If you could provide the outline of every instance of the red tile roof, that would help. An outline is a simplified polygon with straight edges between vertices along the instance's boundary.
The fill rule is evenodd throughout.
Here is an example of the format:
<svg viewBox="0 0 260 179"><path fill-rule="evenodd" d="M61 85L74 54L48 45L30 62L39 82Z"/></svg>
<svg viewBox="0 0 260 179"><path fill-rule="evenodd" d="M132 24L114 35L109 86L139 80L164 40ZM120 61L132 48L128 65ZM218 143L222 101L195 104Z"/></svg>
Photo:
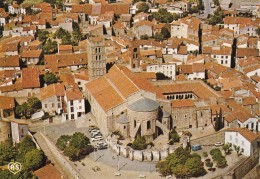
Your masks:
<svg viewBox="0 0 260 179"><path fill-rule="evenodd" d="M40 179L61 179L62 177L61 173L51 164L49 164L33 172L33 174L37 176Z"/></svg>
<svg viewBox="0 0 260 179"><path fill-rule="evenodd" d="M13 97L10 97L0 96L0 109L11 109L15 107L15 102Z"/></svg>
<svg viewBox="0 0 260 179"><path fill-rule="evenodd" d="M22 69L22 85L24 89L33 88L39 88L40 86L40 82L39 77L40 73L38 69L36 68L26 68Z"/></svg>
<svg viewBox="0 0 260 179"><path fill-rule="evenodd" d="M246 128L228 128L230 129L226 129L225 132L238 132L240 134L250 142L252 142L257 139L258 139L258 135Z"/></svg>

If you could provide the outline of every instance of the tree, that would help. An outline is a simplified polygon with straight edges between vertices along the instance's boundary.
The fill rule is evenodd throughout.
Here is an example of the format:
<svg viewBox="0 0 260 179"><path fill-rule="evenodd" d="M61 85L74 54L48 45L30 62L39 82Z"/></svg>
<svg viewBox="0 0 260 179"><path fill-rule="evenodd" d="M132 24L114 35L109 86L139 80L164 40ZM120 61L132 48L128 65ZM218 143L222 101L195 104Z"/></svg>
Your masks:
<svg viewBox="0 0 260 179"><path fill-rule="evenodd" d="M139 134L133 142L131 147L135 150L142 150L146 149L147 146L146 141L144 136L141 136Z"/></svg>
<svg viewBox="0 0 260 179"><path fill-rule="evenodd" d="M156 79L159 80L165 80L170 78L166 76L162 73L160 72L157 72L156 75Z"/></svg>
<svg viewBox="0 0 260 179"><path fill-rule="evenodd" d="M166 40L167 39L171 37L171 33L169 32L168 28L164 27L161 29L161 34L163 34L163 36Z"/></svg>
<svg viewBox="0 0 260 179"><path fill-rule="evenodd" d="M231 150L231 148L229 144L226 144L222 146L222 148L224 151L226 155L230 154Z"/></svg>
<svg viewBox="0 0 260 179"><path fill-rule="evenodd" d="M15 115L20 118L23 117L30 118L31 114L31 109L28 104L28 103L25 102L21 105L16 106L15 111Z"/></svg>
<svg viewBox="0 0 260 179"><path fill-rule="evenodd" d="M197 6L193 6L195 7L189 8L188 12L189 10L189 13L193 14L194 13L198 13L199 11L199 7Z"/></svg>
<svg viewBox="0 0 260 179"><path fill-rule="evenodd" d="M68 146L70 139L71 141L71 136L65 135L63 135L59 137L56 143L56 145L59 149L63 150Z"/></svg>
<svg viewBox="0 0 260 179"><path fill-rule="evenodd" d="M47 37L48 39L49 32L47 31L39 30L37 33L39 40L42 42L46 41Z"/></svg>
<svg viewBox="0 0 260 179"><path fill-rule="evenodd" d="M82 133L78 132L77 132L73 134L71 138L70 145L77 149L85 148L89 143L90 143L88 138Z"/></svg>
<svg viewBox="0 0 260 179"><path fill-rule="evenodd" d="M21 142L17 144L17 154L16 159L20 162L24 162L24 160L25 154L33 149L36 149L36 145L35 144L29 136L26 136Z"/></svg>
<svg viewBox="0 0 260 179"><path fill-rule="evenodd" d="M163 41L164 38L162 33L156 33L154 37L155 39L155 41Z"/></svg>
<svg viewBox="0 0 260 179"><path fill-rule="evenodd" d="M172 129L170 132L170 139L174 142L179 142L180 138L180 137L175 129Z"/></svg>
<svg viewBox="0 0 260 179"><path fill-rule="evenodd" d="M170 166L168 162L169 161L160 161L156 164L156 168L158 168L160 173L164 176L167 176L172 174L172 171Z"/></svg>
<svg viewBox="0 0 260 179"><path fill-rule="evenodd" d="M48 85L52 84L57 83L58 79L58 78L55 74L48 72L44 75L44 79L43 77L45 83Z"/></svg>
<svg viewBox="0 0 260 179"><path fill-rule="evenodd" d="M208 157L208 153L205 151L204 153L203 151L203 156L204 158Z"/></svg>
<svg viewBox="0 0 260 179"><path fill-rule="evenodd" d="M7 141L0 143L0 166L5 164L9 162L11 160L15 158L16 152L15 148L14 147L11 142L12 141Z"/></svg>
<svg viewBox="0 0 260 179"><path fill-rule="evenodd" d="M209 18L209 24L211 25L215 25L219 23L223 23L224 14L221 8L219 7L218 6L217 10L214 11L214 15Z"/></svg>
<svg viewBox="0 0 260 179"><path fill-rule="evenodd" d="M33 113L42 108L41 101L36 97L32 97L28 99L27 102Z"/></svg>
<svg viewBox="0 0 260 179"><path fill-rule="evenodd" d="M143 2L142 4L141 2L138 6L138 8L137 13L142 12L143 12L147 13L149 9L149 7L147 3Z"/></svg>
<svg viewBox="0 0 260 179"><path fill-rule="evenodd" d="M48 39L44 45L43 48L43 53L46 54L53 54L57 52L58 50L58 45L56 41L51 41L53 40Z"/></svg>
<svg viewBox="0 0 260 179"><path fill-rule="evenodd" d="M69 146L65 148L64 153L65 156L69 157L70 160L75 161L78 159L79 154L79 150L72 146Z"/></svg>
<svg viewBox="0 0 260 179"><path fill-rule="evenodd" d="M145 35L141 35L140 38L142 40L148 40L149 38L149 37L146 33Z"/></svg>
<svg viewBox="0 0 260 179"><path fill-rule="evenodd" d="M188 171L188 175L194 177L200 176L205 174L206 172L203 166L204 164L205 163L201 162L201 158L197 157L190 157L192 158L188 158L185 164L186 167L187 165Z"/></svg>
<svg viewBox="0 0 260 179"><path fill-rule="evenodd" d="M158 21L162 23L171 23L174 19L173 15L169 12L166 10L168 9L162 8L157 11L159 12L153 12L152 14L154 18ZM176 16L175 17L176 19Z"/></svg>
<svg viewBox="0 0 260 179"><path fill-rule="evenodd" d="M45 161L45 157L44 153L41 150L35 149L32 150L26 153L25 158L25 162L24 160L25 167L26 167L30 170L35 170L39 168L44 165Z"/></svg>
<svg viewBox="0 0 260 179"><path fill-rule="evenodd" d="M241 149L240 151L240 146L234 145L234 148L237 153L238 157L240 155Z"/></svg>
<svg viewBox="0 0 260 179"><path fill-rule="evenodd" d="M176 177L179 178L186 178L188 175L189 170L187 166L186 165L182 165L181 164L177 165L177 166L173 168L173 172Z"/></svg>
<svg viewBox="0 0 260 179"><path fill-rule="evenodd" d="M259 26L256 30L256 33L259 37L260 35L260 28Z"/></svg>

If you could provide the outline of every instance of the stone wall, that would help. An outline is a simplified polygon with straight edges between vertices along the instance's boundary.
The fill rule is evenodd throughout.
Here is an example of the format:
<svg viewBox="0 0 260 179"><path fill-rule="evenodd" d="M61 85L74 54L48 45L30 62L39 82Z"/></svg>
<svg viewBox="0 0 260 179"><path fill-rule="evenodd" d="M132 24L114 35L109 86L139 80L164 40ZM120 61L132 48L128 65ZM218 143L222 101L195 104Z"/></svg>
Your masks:
<svg viewBox="0 0 260 179"><path fill-rule="evenodd" d="M160 161L166 158L169 154L174 152L176 148L180 147L178 146L172 146L167 149L159 151L160 150L145 149L147 150L134 150L128 146L125 146L117 144L117 140L112 138L108 138L107 141L109 146L116 154L121 155L126 158L128 158L132 160L143 161L153 161L155 162Z"/></svg>
<svg viewBox="0 0 260 179"><path fill-rule="evenodd" d="M41 135L44 139L47 145L52 153L60 164L61 165L65 167L63 168L66 168L71 177L75 179L83 179L83 178L78 171L74 168L73 167L67 159L62 155L58 149L44 134L40 133Z"/></svg>
<svg viewBox="0 0 260 179"><path fill-rule="evenodd" d="M232 171L233 173L233 178L240 179L241 179L252 169L259 163L259 151L256 152L251 156L247 158Z"/></svg>

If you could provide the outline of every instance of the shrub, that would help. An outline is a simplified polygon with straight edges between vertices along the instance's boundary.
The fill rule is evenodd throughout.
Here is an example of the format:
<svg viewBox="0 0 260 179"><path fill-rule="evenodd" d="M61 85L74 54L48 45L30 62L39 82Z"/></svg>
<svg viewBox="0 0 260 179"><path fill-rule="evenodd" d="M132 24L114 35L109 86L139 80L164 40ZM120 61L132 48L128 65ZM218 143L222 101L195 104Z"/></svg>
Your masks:
<svg viewBox="0 0 260 179"><path fill-rule="evenodd" d="M146 149L147 146L146 141L144 136L137 136L137 137L133 142L131 147L136 150L142 150Z"/></svg>
<svg viewBox="0 0 260 179"><path fill-rule="evenodd" d="M208 157L208 153L207 152L203 152L203 156L204 158Z"/></svg>

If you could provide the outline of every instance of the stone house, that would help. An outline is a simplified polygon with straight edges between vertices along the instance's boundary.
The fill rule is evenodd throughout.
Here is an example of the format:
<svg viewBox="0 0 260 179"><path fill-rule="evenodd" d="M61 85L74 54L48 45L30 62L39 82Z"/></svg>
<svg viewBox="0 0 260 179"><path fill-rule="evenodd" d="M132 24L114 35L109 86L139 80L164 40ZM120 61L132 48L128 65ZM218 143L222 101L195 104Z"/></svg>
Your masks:
<svg viewBox="0 0 260 179"><path fill-rule="evenodd" d="M53 84L48 86L41 89L40 93L40 97L42 104L43 110L53 115L57 114L61 115L63 121L68 120L72 120L77 119L82 116L85 112L85 101L82 94L79 90L75 89L70 89L67 85L67 87L62 84Z"/></svg>
<svg viewBox="0 0 260 179"><path fill-rule="evenodd" d="M17 121L12 121L11 123L12 139L13 143L15 144L21 142L23 139L24 138L28 135L29 130L28 128L28 124L24 123L21 122L16 120Z"/></svg>
<svg viewBox="0 0 260 179"><path fill-rule="evenodd" d="M0 119L7 118L11 116L14 116L15 101L14 98L10 97L0 96Z"/></svg>
<svg viewBox="0 0 260 179"><path fill-rule="evenodd" d="M232 144L232 148L234 149L234 146L239 146L241 150L241 153L246 156L250 156L254 154L257 151L258 147L258 135L249 130L245 128L230 128L225 131L225 144Z"/></svg>
<svg viewBox="0 0 260 179"><path fill-rule="evenodd" d="M21 57L22 61L26 63L28 65L36 65L43 57L43 55L42 50L26 50L21 52Z"/></svg>
<svg viewBox="0 0 260 179"><path fill-rule="evenodd" d="M218 64L220 64L227 67L231 67L231 53L232 49L228 47L224 48L214 49L212 49L211 58L213 58L217 60Z"/></svg>
<svg viewBox="0 0 260 179"><path fill-rule="evenodd" d="M146 35L150 37L153 36L153 26L152 22L144 20L142 21L141 21L137 23L135 23L133 27L133 31L137 38L139 39L142 37L140 36Z"/></svg>
<svg viewBox="0 0 260 179"><path fill-rule="evenodd" d="M8 86L4 86L0 87L0 94L4 94L5 96L16 97L27 97L38 96L40 92L40 78L39 80L40 73L38 68L30 67L32 68L24 68L22 69L21 78L15 82L16 83Z"/></svg>
<svg viewBox="0 0 260 179"><path fill-rule="evenodd" d="M120 22L118 22L114 24L112 28L115 35L115 36L120 37L118 36L122 36L126 34L126 29L124 25Z"/></svg>
<svg viewBox="0 0 260 179"><path fill-rule="evenodd" d="M20 70L20 67L19 56L11 56L7 57L4 57L0 58L0 71L5 70Z"/></svg>

